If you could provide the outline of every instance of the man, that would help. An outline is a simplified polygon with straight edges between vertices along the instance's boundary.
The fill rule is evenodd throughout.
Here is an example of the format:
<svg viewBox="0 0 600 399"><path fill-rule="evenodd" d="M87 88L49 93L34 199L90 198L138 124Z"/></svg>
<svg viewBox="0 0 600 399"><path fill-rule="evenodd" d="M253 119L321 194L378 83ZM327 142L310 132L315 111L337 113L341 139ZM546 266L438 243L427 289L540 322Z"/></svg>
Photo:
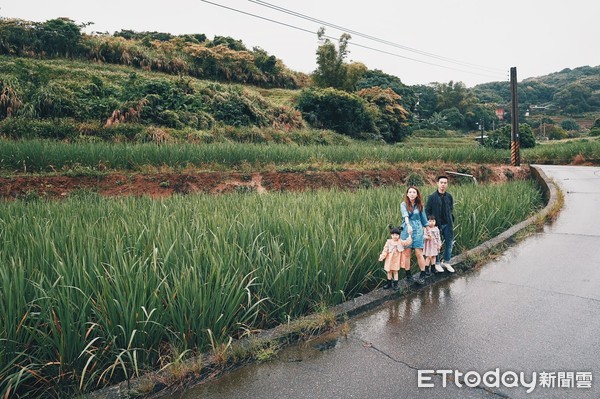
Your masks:
<svg viewBox="0 0 600 399"><path fill-rule="evenodd" d="M436 219L444 245L443 254L439 253L435 267L435 271L439 272L443 272L444 268L452 273L456 271L448 262L450 261L454 240L453 223L454 219L453 212L453 198L451 194L447 192L448 181L448 177L444 175L437 176L437 190L428 197L425 209L426 215L433 215Z"/></svg>

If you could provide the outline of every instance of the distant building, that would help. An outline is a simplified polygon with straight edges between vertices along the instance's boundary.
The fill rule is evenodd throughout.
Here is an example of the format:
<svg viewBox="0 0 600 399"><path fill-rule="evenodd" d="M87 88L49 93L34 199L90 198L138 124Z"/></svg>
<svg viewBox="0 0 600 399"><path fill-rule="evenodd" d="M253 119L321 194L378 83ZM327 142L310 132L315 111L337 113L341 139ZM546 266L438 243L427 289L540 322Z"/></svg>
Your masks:
<svg viewBox="0 0 600 399"><path fill-rule="evenodd" d="M545 105L533 105L533 104L529 106L529 107L526 114L528 116L530 113L531 115L536 114L543 113L553 106L551 104Z"/></svg>
<svg viewBox="0 0 600 399"><path fill-rule="evenodd" d="M504 120L504 118L505 112L506 112L504 107L498 106L497 106L495 110L495 113L498 119L500 120Z"/></svg>

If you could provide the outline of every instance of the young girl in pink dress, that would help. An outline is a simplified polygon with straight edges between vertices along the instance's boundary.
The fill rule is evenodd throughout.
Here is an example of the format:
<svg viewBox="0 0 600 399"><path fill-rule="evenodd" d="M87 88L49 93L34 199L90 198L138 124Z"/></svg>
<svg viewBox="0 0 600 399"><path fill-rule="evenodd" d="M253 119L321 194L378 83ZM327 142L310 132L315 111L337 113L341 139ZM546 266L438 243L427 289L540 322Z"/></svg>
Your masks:
<svg viewBox="0 0 600 399"><path fill-rule="evenodd" d="M436 269L435 270L439 272L443 272L443 270L440 266L441 271L436 268L439 267L436 263L436 256L438 255L442 245L440 235L440 231L436 225L436 221L435 216L429 214L428 219L429 224L424 230L424 248L423 253L425 260L426 267L425 271L427 275L431 275L432 272L431 267L435 265Z"/></svg>
<svg viewBox="0 0 600 399"><path fill-rule="evenodd" d="M412 238L409 236L407 240L400 240L401 228L391 227L390 232L391 238L387 240L381 253L378 261L385 261L384 268L387 274L387 282L383 288L388 289L393 287L394 290L398 290L398 272L403 266L403 262L404 258L403 253L405 246L409 246L412 242Z"/></svg>

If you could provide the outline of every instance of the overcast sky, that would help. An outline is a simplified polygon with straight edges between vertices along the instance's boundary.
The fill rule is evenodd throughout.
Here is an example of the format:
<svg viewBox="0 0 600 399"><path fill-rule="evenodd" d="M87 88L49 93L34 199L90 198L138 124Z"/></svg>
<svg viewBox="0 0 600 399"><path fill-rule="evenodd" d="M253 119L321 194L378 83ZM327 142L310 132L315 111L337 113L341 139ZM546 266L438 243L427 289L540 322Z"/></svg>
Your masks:
<svg viewBox="0 0 600 399"><path fill-rule="evenodd" d="M500 1L478 0L270 0L210 0L217 5L200 0L88 1L76 0L0 0L0 16L41 22L58 17L68 17L78 23L94 22L86 31L114 32L123 29L166 32L174 34L203 33L212 39L216 35L241 39L248 48L258 46L280 59L289 69L310 73L316 68L315 52L319 44L316 33L320 26L325 26L327 35L337 39L344 31L351 32L348 60L364 63L370 69L377 69L400 78L409 85L437 82L462 81L469 87L490 81L509 81L509 67L517 67L518 80L586 65L600 66L600 25L597 20L600 14L600 2L592 0L508 0ZM283 8L285 12L275 10L267 5Z"/></svg>

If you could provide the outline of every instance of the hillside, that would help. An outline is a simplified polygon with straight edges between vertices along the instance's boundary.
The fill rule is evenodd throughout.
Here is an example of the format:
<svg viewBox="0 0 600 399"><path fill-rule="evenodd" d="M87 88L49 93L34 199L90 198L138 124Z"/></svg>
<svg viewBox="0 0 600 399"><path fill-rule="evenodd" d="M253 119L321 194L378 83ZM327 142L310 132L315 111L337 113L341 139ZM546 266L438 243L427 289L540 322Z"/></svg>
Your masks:
<svg viewBox="0 0 600 399"><path fill-rule="evenodd" d="M595 113L600 112L600 66L584 66L573 69L567 68L561 71L538 77L524 79L518 86L519 105L524 109L537 109L534 107L543 107L547 114L558 115L562 114L571 115L581 115L587 113ZM506 104L510 102L510 82L491 82L474 86L473 91L481 100Z"/></svg>
<svg viewBox="0 0 600 399"><path fill-rule="evenodd" d="M339 44L326 40L317 49L317 71L311 76L289 70L281 60L259 48L248 49L241 40L219 36L209 39L203 34L172 35L167 33L122 31L111 34L84 34L81 26L66 18L37 22L0 18L0 135L10 138L46 138L72 141L83 140L154 142L178 141L205 142L236 141L297 143L302 144L344 142L354 139L393 143L402 141L416 130L467 132L499 127L510 121L510 114L498 119L498 107L510 102L509 82L492 82L469 89L460 82L407 86L397 77L345 60ZM522 116L529 110L543 109L545 115L582 117L580 125L586 128L594 122L600 109L600 66L568 69L542 77L527 79L519 84L519 103Z"/></svg>
<svg viewBox="0 0 600 399"><path fill-rule="evenodd" d="M219 127L259 127L285 131L304 128L305 124L299 112L291 106L298 90L282 89L260 89L254 86L218 82L143 70L127 66L104 64L68 59L38 59L9 56L0 56L0 90L2 97L0 104L0 132L11 138L41 137L72 140L88 138L146 141L153 134L167 136L188 135L192 141L209 141L217 138L205 137L199 132ZM163 130L148 131L150 126L156 126Z"/></svg>

